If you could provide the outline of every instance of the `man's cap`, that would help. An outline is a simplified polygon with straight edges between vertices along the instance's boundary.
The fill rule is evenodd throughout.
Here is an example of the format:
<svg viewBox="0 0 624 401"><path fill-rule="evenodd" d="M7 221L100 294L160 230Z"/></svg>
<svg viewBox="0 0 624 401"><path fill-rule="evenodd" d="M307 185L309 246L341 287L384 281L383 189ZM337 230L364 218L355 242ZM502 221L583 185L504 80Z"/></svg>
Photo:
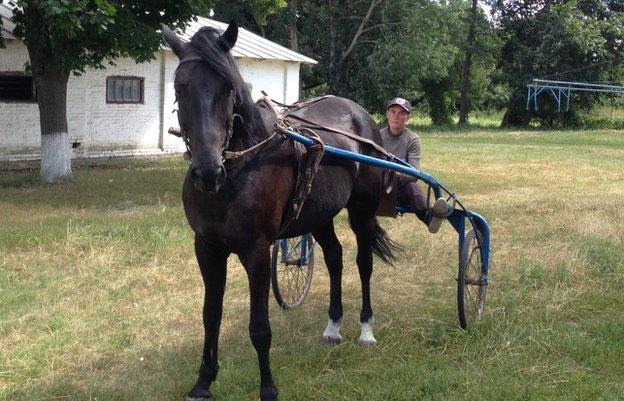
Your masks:
<svg viewBox="0 0 624 401"><path fill-rule="evenodd" d="M387 104L386 110L392 106L396 105L400 106L409 113L411 113L412 107L409 101L405 99L400 97L397 97L393 99Z"/></svg>

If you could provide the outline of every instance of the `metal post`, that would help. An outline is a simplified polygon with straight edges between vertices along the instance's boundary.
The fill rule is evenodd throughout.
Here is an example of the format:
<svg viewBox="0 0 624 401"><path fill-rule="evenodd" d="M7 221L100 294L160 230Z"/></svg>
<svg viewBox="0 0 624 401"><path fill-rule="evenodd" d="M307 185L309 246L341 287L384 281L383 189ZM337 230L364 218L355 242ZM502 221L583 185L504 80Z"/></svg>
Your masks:
<svg viewBox="0 0 624 401"><path fill-rule="evenodd" d="M567 90L567 104L566 111L569 111L570 109L571 92L571 90L569 87Z"/></svg>

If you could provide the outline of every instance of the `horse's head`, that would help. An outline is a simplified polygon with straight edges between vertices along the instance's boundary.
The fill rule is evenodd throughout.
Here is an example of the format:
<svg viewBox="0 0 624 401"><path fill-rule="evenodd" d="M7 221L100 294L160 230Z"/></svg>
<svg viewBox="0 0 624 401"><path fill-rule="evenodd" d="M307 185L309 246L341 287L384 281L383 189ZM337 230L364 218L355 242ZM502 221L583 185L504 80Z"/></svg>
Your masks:
<svg viewBox="0 0 624 401"><path fill-rule="evenodd" d="M238 31L236 24L232 22L222 34L214 28L204 27L197 32L188 44L184 42L166 26L162 25L162 32L166 41L180 60L175 76L174 84L176 97L178 104L178 119L182 133L187 137L192 157L191 164L190 177L196 189L215 193L225 181L226 172L224 168L222 155L231 137L235 104L239 96L239 89L244 83L229 52L236 42Z"/></svg>

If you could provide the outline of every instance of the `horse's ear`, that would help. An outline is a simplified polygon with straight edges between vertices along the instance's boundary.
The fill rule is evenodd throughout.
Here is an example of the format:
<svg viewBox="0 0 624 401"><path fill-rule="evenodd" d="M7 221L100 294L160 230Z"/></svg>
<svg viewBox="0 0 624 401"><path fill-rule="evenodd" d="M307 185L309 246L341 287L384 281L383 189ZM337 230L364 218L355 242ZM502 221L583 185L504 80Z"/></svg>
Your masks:
<svg viewBox="0 0 624 401"><path fill-rule="evenodd" d="M164 38L167 43L180 60L184 57L183 51L184 45L183 41L165 24L161 24L161 31Z"/></svg>
<svg viewBox="0 0 624 401"><path fill-rule="evenodd" d="M221 35L219 39L219 43L222 49L227 52L231 50L234 46L237 40L238 32L238 27L235 21L232 20L229 25L225 32Z"/></svg>

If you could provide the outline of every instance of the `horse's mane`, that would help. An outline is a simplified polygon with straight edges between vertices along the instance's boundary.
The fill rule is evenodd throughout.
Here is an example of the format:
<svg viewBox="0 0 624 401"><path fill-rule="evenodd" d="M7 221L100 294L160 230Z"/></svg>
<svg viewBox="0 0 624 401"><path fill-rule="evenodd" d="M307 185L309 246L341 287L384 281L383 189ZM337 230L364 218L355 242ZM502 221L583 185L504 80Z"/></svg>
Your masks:
<svg viewBox="0 0 624 401"><path fill-rule="evenodd" d="M191 39L190 45L199 55L213 70L224 78L228 82L232 83L237 90L244 88L246 85L236 66L232 56L222 48L219 40L221 32L213 27L202 27Z"/></svg>
<svg viewBox="0 0 624 401"><path fill-rule="evenodd" d="M235 128L240 126L247 133L243 139L247 146L248 145L262 139L266 136L265 128L258 110L251 97L247 84L242 77L230 52L223 49L219 39L222 32L212 27L203 27L191 38L190 45L207 64L226 81L232 83L235 91L237 112L242 118L242 127L240 118L235 120Z"/></svg>

